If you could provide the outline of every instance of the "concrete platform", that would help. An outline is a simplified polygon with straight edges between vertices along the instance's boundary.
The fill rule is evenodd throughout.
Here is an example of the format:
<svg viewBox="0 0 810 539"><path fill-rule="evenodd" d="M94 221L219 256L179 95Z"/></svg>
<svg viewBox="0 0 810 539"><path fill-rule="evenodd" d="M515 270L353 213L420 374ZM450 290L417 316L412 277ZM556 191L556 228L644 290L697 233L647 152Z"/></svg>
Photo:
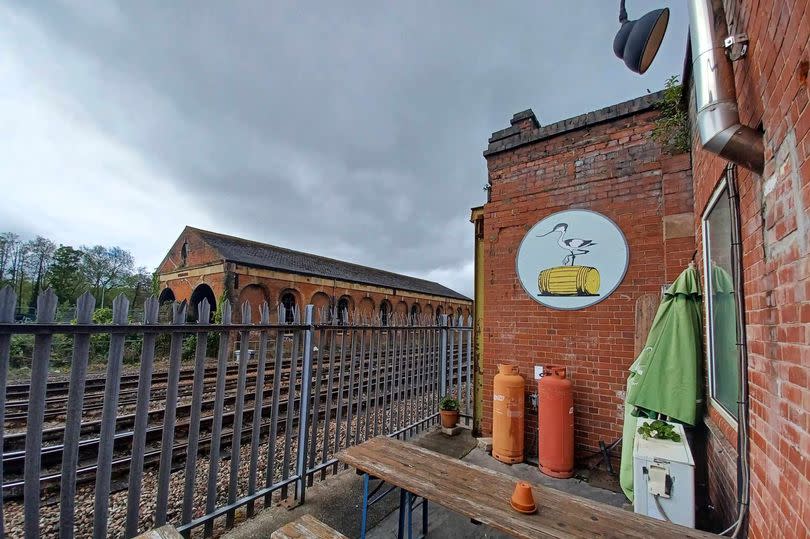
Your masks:
<svg viewBox="0 0 810 539"><path fill-rule="evenodd" d="M359 528L361 509L362 478L352 470L347 470L314 485L307 490L307 503L289 510L282 507L274 507L260 512L256 517L243 523L223 537L230 539L239 539L253 537L269 537L271 532L304 514L310 514L348 537L359 537ZM618 507L626 506L626 500L622 494L598 488L578 479L556 479L545 476L534 466L527 464L505 465L491 457L466 430L455 436L445 436L439 428L435 428L409 441L425 448L528 481L545 485L558 490ZM467 519L444 509L436 504L429 504L429 537L434 538L504 538L509 537L486 526L474 524ZM398 525L398 497L393 493L370 509L368 538L373 539L395 539ZM419 520L414 518L415 532L421 532Z"/></svg>

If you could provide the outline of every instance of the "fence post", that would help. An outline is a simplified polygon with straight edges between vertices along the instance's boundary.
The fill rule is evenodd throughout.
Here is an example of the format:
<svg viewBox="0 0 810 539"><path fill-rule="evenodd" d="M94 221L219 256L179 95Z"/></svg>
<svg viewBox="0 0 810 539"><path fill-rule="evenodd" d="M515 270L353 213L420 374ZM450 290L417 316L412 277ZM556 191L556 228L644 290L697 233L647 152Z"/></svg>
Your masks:
<svg viewBox="0 0 810 539"><path fill-rule="evenodd" d="M60 485L60 505L59 536L63 539L74 538L76 474L78 466L78 458L87 368L91 335L87 333L75 335L71 367L69 390L63 442L62 463L62 471ZM77 324L88 325L92 323L92 317L95 307L95 299L88 291L78 298L76 305Z"/></svg>
<svg viewBox="0 0 810 539"><path fill-rule="evenodd" d="M447 315L441 315L440 320L440 348L441 352L440 355L440 398L446 395L447 383L447 342L448 338L447 321Z"/></svg>
<svg viewBox="0 0 810 539"><path fill-rule="evenodd" d="M95 489L93 537L100 539L107 537L111 485L112 463L114 456L114 445L116 429L116 420L120 390L120 382L125 340L126 334L111 331L107 364L101 428L99 435L98 454ZM128 325L129 299L120 293L113 301L113 325Z"/></svg>
<svg viewBox="0 0 810 539"><path fill-rule="evenodd" d="M0 433L0 448L3 447L4 434L6 389L10 351L11 337L10 333L0 334L0 389ZM16 295L12 287L6 286L0 289L0 323L13 323L14 319L14 307L16 303ZM3 512L3 504L2 495L0 492L0 538L5 536L5 531ZM0 450L0 484L3 484L3 463L2 450Z"/></svg>
<svg viewBox="0 0 810 539"><path fill-rule="evenodd" d="M34 351L32 361L27 418L27 435L25 441L24 488L24 514L23 531L26 539L38 539L40 535L40 479L43 430L48 374L50 361L53 332L35 335ZM53 324L57 306L57 298L55 292L50 288L37 297L37 324Z"/></svg>
<svg viewBox="0 0 810 539"><path fill-rule="evenodd" d="M155 513L154 521L157 527L162 526L167 522L168 507L170 495L170 483L176 420L176 411L178 400L179 380L184 333L172 332L170 347L170 354L164 417L160 449L160 456L158 474ZM173 326L185 324L186 318L187 301L180 303L173 303Z"/></svg>
<svg viewBox="0 0 810 539"><path fill-rule="evenodd" d="M301 392L299 412L299 433L297 463L297 497L302 505L305 502L307 441L309 427L308 410L311 397L312 367L312 346L314 330L313 321L313 305L306 305L304 325L308 326L304 331L302 376L301 381Z"/></svg>

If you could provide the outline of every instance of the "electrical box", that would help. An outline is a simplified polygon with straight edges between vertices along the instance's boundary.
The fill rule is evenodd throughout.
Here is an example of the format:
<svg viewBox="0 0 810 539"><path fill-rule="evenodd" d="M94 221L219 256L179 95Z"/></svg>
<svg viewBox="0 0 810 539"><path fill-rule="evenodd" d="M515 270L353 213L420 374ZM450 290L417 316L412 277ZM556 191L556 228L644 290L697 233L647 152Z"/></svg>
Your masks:
<svg viewBox="0 0 810 539"><path fill-rule="evenodd" d="M694 462L682 425L675 423L669 423L681 437L680 443L668 440L646 439L636 432L633 453L634 485L634 512L661 520L669 520L674 523L692 528L695 528L695 507ZM638 418L637 427L653 420L646 418Z"/></svg>

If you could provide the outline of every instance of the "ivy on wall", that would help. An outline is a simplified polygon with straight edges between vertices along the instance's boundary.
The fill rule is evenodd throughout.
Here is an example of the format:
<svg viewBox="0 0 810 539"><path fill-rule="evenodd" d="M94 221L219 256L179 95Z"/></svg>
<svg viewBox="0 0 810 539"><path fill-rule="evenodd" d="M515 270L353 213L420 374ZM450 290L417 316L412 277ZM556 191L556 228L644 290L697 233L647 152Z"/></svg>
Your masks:
<svg viewBox="0 0 810 539"><path fill-rule="evenodd" d="M661 112L660 117L654 122L653 139L660 144L665 152L673 155L688 152L690 148L690 136L689 123L687 111L683 108L681 99L683 87L678 81L678 77L673 75L666 82L662 99L655 106Z"/></svg>

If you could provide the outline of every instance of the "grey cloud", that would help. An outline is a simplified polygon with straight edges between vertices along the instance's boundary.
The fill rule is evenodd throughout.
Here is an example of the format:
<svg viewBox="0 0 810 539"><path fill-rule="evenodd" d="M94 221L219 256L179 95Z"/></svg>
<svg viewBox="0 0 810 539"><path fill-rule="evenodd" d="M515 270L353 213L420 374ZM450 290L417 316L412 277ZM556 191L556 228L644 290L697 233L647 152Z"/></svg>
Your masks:
<svg viewBox="0 0 810 539"><path fill-rule="evenodd" d="M486 170L481 153L491 132L506 126L513 112L532 106L544 124L657 89L669 74L680 72L685 44L685 7L672 0L673 18L665 47L646 79L633 76L612 55L610 45L617 26L617 3L600 0L543 2L525 0L499 3L475 1L389 3L367 0L346 2L125 2L101 5L25 3L16 8L46 32L54 44L50 61L58 63L59 50L65 47L90 60L91 72L64 65L56 72L43 69L39 77L82 103L106 133L167 172L172 182L212 217L221 231L421 276L447 268L463 268L472 256L472 228L467 222L470 207L483 202ZM466 281L446 283L470 294L473 286ZM167 231L156 251L168 245L178 231ZM166 211L172 202L163 200L155 211ZM629 8L646 8L637 1Z"/></svg>

